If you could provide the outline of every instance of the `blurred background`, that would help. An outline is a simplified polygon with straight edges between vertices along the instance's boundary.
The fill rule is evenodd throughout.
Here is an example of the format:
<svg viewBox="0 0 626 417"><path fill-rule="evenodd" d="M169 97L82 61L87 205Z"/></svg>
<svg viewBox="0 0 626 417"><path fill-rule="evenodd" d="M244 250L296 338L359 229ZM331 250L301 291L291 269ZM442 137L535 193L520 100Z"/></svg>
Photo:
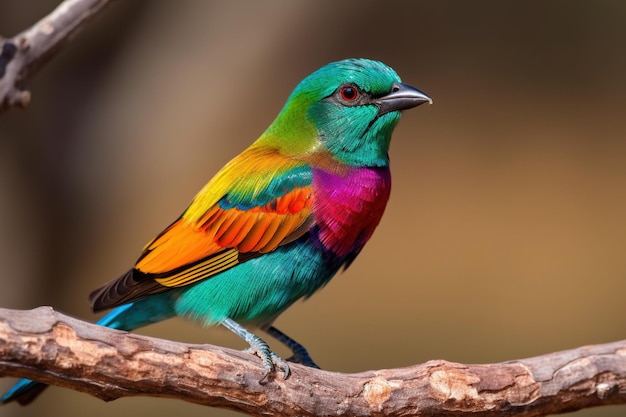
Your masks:
<svg viewBox="0 0 626 417"><path fill-rule="evenodd" d="M324 369L345 372L404 366L435 359L474 363L497 362L626 338L626 139L626 3L615 1L362 1L220 1L188 0L115 2L28 83L34 98L26 110L11 109L0 120L0 307L24 309L48 304L63 312L93 320L86 298L89 291L129 269L145 243L180 214L196 192L222 165L248 145L269 125L298 81L327 62L349 57L377 58L395 68L404 81L429 93L435 104L407 112L395 132L391 152L394 186L389 207L375 235L352 267L308 301L294 305L276 324L305 345ZM145 415L232 416L237 414L166 399L126 398L107 404L83 394L52 387L31 407L6 406L1 411L2 416L110 416L142 411ZM244 348L243 343L224 329L205 329L178 319L140 331L163 338ZM10 1L0 3L0 34L8 38L31 25L58 5L56 0ZM572 414L578 416L623 416L625 407L605 407ZM15 380L1 379L0 392Z"/></svg>

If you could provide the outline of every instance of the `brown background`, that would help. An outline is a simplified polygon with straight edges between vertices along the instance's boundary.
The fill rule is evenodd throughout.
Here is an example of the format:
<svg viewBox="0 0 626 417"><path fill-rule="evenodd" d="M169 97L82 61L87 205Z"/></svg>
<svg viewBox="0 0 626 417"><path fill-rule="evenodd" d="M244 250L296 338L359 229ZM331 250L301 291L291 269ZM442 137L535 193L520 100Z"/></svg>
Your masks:
<svg viewBox="0 0 626 417"><path fill-rule="evenodd" d="M0 121L0 307L22 308L49 305L73 315L93 319L85 299L90 290L129 268L145 242L180 214L196 191L229 159L253 141L274 118L297 81L327 62L353 56L380 59L395 68L405 81L428 92L436 104L407 112L395 133L391 151L394 187L390 204L376 235L352 267L309 301L297 304L278 320L279 327L307 345L318 363L327 369L346 372L407 365L438 358L471 363L495 362L625 338L626 242L626 3L617 1L448 1L428 2L372 1L199 1L117 1L32 81L33 102L27 110L10 110ZM107 404L83 395L53 387L32 408L5 407L2 416L89 415L233 415L173 400L130 398ZM244 344L222 329L204 329L178 319L142 331L159 337L240 347ZM0 34L10 37L50 11L57 1L12 1L0 3ZM624 406L589 410L577 416L623 416ZM13 381L0 379L2 391Z"/></svg>

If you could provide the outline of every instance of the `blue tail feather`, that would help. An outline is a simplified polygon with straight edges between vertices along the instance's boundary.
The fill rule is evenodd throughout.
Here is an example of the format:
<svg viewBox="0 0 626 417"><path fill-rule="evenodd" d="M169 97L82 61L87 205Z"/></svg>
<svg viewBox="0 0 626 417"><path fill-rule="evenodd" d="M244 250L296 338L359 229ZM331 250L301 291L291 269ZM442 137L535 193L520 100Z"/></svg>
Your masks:
<svg viewBox="0 0 626 417"><path fill-rule="evenodd" d="M5 404L14 400L22 405L26 405L33 401L47 386L46 384L30 380L31 379L20 379L17 383L10 388L0 399L0 404Z"/></svg>

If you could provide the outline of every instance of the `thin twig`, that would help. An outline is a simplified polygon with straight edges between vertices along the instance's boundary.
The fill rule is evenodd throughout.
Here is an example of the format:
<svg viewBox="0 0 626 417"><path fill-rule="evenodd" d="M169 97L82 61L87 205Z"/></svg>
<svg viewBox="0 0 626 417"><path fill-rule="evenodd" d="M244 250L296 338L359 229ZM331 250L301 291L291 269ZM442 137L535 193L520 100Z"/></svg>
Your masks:
<svg viewBox="0 0 626 417"><path fill-rule="evenodd" d="M30 92L24 89L25 81L48 59L89 20L103 10L112 0L64 0L55 10L35 24L12 38L6 39L0 38L0 113L8 108L13 106L26 107L30 101Z"/></svg>

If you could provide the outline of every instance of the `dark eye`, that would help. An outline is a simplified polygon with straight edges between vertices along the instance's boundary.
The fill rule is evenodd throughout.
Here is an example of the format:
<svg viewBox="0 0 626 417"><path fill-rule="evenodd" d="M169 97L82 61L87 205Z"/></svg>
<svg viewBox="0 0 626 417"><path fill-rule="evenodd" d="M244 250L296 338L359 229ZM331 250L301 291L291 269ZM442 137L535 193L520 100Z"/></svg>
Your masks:
<svg viewBox="0 0 626 417"><path fill-rule="evenodd" d="M341 87L340 92L341 98L347 102L351 102L357 99L358 95L358 91L355 87L350 85L346 85L346 86Z"/></svg>

